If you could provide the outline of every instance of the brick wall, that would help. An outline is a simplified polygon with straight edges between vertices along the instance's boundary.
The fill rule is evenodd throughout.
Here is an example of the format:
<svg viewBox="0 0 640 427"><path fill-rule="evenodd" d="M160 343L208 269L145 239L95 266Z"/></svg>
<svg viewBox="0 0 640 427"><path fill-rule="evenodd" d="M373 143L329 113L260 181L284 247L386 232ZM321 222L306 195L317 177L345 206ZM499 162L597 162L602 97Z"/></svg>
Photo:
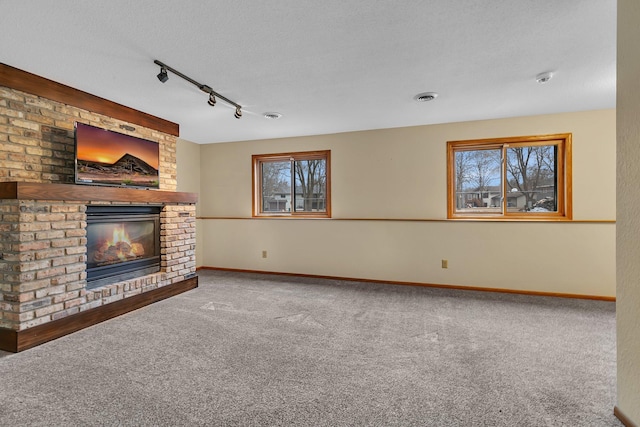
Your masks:
<svg viewBox="0 0 640 427"><path fill-rule="evenodd" d="M160 190L176 191L176 137L167 134L47 99L5 87L0 87L0 181L74 183L74 123L77 121L98 127L158 142L160 147Z"/></svg>
<svg viewBox="0 0 640 427"><path fill-rule="evenodd" d="M22 330L164 286L179 282L195 273L195 204L165 204L160 214L160 272L87 290L86 285L86 209L90 202L15 200L0 200L0 327L16 330Z"/></svg>
<svg viewBox="0 0 640 427"><path fill-rule="evenodd" d="M0 281L2 288L0 299L0 326L15 329L26 329L79 311L84 301L84 288L86 284L86 205L79 203L35 201L0 200L0 231L2 260L0 258Z"/></svg>
<svg viewBox="0 0 640 427"><path fill-rule="evenodd" d="M118 201L109 202L0 199L0 327L20 331L157 288L179 282L195 273L195 204L164 203L160 218L160 272L87 290L86 285L86 209L89 204L118 204ZM160 146L160 190L176 191L176 137L174 136L12 89L0 87L0 182L74 183L74 125L76 121L158 142Z"/></svg>
<svg viewBox="0 0 640 427"><path fill-rule="evenodd" d="M161 251L161 269L166 272L166 278L173 281L180 280L186 275L195 272L196 263L195 258L195 246L196 242L195 227L196 216L195 209L195 205L166 205L161 213L161 229L160 233Z"/></svg>

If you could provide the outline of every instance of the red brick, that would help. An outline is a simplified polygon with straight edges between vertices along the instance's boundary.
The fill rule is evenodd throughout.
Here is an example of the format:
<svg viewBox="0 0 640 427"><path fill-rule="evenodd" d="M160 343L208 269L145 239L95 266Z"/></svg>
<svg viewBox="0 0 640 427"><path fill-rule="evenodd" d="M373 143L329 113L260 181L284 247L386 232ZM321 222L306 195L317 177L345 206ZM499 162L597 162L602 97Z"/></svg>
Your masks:
<svg viewBox="0 0 640 427"><path fill-rule="evenodd" d="M79 298L69 301L65 301L64 304L65 309L68 309L73 307L77 307L86 302L87 301L83 298Z"/></svg>
<svg viewBox="0 0 640 427"><path fill-rule="evenodd" d="M82 281L76 281L69 283L65 286L68 291L85 288L86 284ZM84 274L80 274L80 277L85 277L86 279L86 273ZM71 275L67 275L69 276L73 276L73 274ZM75 276L78 277L77 273Z"/></svg>
<svg viewBox="0 0 640 427"><path fill-rule="evenodd" d="M60 266L64 266L68 267L69 264L74 264L80 262L80 256L76 255L71 256L57 257L51 260L52 264L53 267Z"/></svg>
<svg viewBox="0 0 640 427"><path fill-rule="evenodd" d="M61 294L56 295L52 298L54 303L58 303L68 301L75 299L79 297L79 291L71 291L73 292L68 292Z"/></svg>
<svg viewBox="0 0 640 427"><path fill-rule="evenodd" d="M77 313L81 310L80 309L79 307L71 307L71 308L61 311L54 313L51 316L51 320L57 320Z"/></svg>
<svg viewBox="0 0 640 427"><path fill-rule="evenodd" d="M65 267L67 275L68 274L82 272L86 270L86 264L82 263L83 264L68 265Z"/></svg>
<svg viewBox="0 0 640 427"><path fill-rule="evenodd" d="M31 222L27 223L23 222L19 224L18 225L18 231L23 231L27 232L32 231L39 231L50 230L51 228L50 224L49 223L41 222Z"/></svg>
<svg viewBox="0 0 640 427"><path fill-rule="evenodd" d="M50 268L42 270L36 272L36 278L39 279L43 279L58 276L66 273L65 267L56 267L54 268Z"/></svg>
<svg viewBox="0 0 640 427"><path fill-rule="evenodd" d="M60 239L66 237L64 231L60 231L57 230L53 231L47 231L39 232L35 234L36 240L45 240Z"/></svg>
<svg viewBox="0 0 640 427"><path fill-rule="evenodd" d="M42 298L51 295L56 295L64 293L66 289L64 285L59 285L57 286L49 286L45 288L41 289L35 291L35 294L36 298Z"/></svg>
<svg viewBox="0 0 640 427"><path fill-rule="evenodd" d="M51 246L54 247L58 248L65 247L72 247L79 246L80 244L80 239L76 238L70 238L66 239L60 239L51 241Z"/></svg>
<svg viewBox="0 0 640 427"><path fill-rule="evenodd" d="M57 222L51 223L51 228L59 230L76 229L84 228L82 222L70 222L64 221L66 222Z"/></svg>
<svg viewBox="0 0 640 427"><path fill-rule="evenodd" d="M66 238L67 237L82 237L86 236L86 230L82 229L71 229L64 232Z"/></svg>
<svg viewBox="0 0 640 427"><path fill-rule="evenodd" d="M51 266L51 260L36 260L38 261L27 262L23 262L18 264L18 271L23 272L45 269Z"/></svg>
<svg viewBox="0 0 640 427"><path fill-rule="evenodd" d="M46 249L50 247L50 242L46 241L35 241L31 242L27 242L15 244L12 246L12 250L17 251L22 251L37 250Z"/></svg>
<svg viewBox="0 0 640 427"><path fill-rule="evenodd" d="M36 221L49 222L60 222L65 220L66 219L64 214L60 213L44 213L42 214L36 214Z"/></svg>
<svg viewBox="0 0 640 427"><path fill-rule="evenodd" d="M18 323L21 323L34 318L34 314L33 310L28 312L21 313L9 312L4 312L3 317L7 320Z"/></svg>
<svg viewBox="0 0 640 427"><path fill-rule="evenodd" d="M54 120L50 117L46 117L40 114L27 113L25 117L25 119L29 120L29 121L41 124L50 125L54 124Z"/></svg>
<svg viewBox="0 0 640 427"><path fill-rule="evenodd" d="M60 257L65 255L65 250L61 248L57 248L59 249L51 249L35 252L35 255L36 259L44 259L49 258Z"/></svg>
<svg viewBox="0 0 640 427"><path fill-rule="evenodd" d="M17 135L10 135L9 137L9 141L13 143L14 143L27 146L33 146L35 147L39 145L39 139L31 137L25 137Z"/></svg>
<svg viewBox="0 0 640 427"><path fill-rule="evenodd" d="M20 291L19 284L26 282L29 282L35 279L35 272L21 272L23 273L7 274L4 275L4 281L12 283L12 290L14 287L16 291Z"/></svg>
<svg viewBox="0 0 640 427"><path fill-rule="evenodd" d="M84 213L67 213L66 216L66 220L69 221L82 221L86 220L86 214Z"/></svg>
<svg viewBox="0 0 640 427"><path fill-rule="evenodd" d="M81 280L80 276L77 274L63 274L58 276L51 279L51 284L54 285L60 285L64 284L68 286L72 283L76 283ZM68 288L67 288L67 290L73 290Z"/></svg>
<svg viewBox="0 0 640 427"><path fill-rule="evenodd" d="M52 314L52 313L63 310L64 308L64 304L60 303L59 304L55 304L35 310L35 317L40 317Z"/></svg>
<svg viewBox="0 0 640 427"><path fill-rule="evenodd" d="M64 204L66 205L55 205L51 206L51 210L49 210L53 213L74 213L79 211L79 205L70 205Z"/></svg>
<svg viewBox="0 0 640 427"><path fill-rule="evenodd" d="M70 247L65 249L67 255L78 254L83 254L87 252L87 250L86 246L80 246L78 247Z"/></svg>

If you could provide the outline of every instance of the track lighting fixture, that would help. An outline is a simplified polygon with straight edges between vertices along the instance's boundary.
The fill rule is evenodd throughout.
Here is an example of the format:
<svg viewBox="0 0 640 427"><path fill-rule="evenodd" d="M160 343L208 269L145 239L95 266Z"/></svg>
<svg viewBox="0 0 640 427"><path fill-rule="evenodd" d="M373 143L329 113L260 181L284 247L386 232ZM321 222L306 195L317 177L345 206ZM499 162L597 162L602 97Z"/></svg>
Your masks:
<svg viewBox="0 0 640 427"><path fill-rule="evenodd" d="M167 71L165 67L161 67L161 71L160 72L157 76L160 82L164 83L168 80L168 76Z"/></svg>
<svg viewBox="0 0 640 427"><path fill-rule="evenodd" d="M160 81L164 83L168 80L167 70L196 86L202 91L210 95L207 102L211 107L215 106L217 101L216 97L222 100L235 108L234 117L238 119L242 118L242 107L224 96L214 91L210 86L199 83L187 76L176 70L157 60L153 60L155 64L161 67L161 71L157 76Z"/></svg>

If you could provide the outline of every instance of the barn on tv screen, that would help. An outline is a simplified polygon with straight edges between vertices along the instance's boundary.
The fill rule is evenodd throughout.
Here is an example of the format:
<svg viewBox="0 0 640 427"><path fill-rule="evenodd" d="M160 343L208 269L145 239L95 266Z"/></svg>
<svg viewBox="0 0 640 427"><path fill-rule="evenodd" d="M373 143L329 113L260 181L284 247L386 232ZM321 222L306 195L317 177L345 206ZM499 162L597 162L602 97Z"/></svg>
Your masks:
<svg viewBox="0 0 640 427"><path fill-rule="evenodd" d="M81 184L104 185L124 187L159 188L159 143L99 128L81 123L76 123L75 132L75 153L76 158L75 179L76 183Z"/></svg>

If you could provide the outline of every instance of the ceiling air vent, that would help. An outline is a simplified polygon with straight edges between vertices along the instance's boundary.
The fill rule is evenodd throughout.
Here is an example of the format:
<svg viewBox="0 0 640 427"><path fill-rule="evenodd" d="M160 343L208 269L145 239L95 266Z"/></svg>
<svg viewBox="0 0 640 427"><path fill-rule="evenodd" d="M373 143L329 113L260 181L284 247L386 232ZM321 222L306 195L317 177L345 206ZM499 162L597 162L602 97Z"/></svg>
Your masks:
<svg viewBox="0 0 640 427"><path fill-rule="evenodd" d="M431 101L438 97L438 93L434 92L424 92L414 96L414 100L418 101L419 102L426 102Z"/></svg>

